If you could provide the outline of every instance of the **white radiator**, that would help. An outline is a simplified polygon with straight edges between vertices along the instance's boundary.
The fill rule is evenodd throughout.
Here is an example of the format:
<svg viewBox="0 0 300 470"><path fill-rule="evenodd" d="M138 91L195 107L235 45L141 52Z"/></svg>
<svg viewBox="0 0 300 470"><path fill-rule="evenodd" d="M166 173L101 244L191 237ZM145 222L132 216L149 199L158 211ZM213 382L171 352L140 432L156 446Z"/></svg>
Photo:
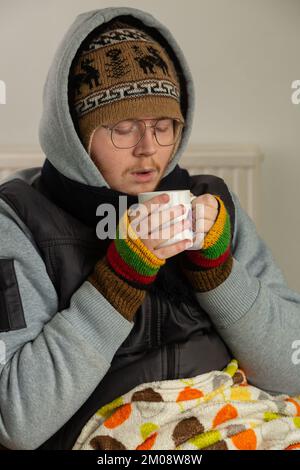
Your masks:
<svg viewBox="0 0 300 470"><path fill-rule="evenodd" d="M258 229L260 224L260 201L261 179L261 166L263 157L258 147L247 145L236 145L204 145L190 146L185 153L181 160L180 165L189 170L190 174L213 174L223 178L232 191L234 191L239 197L241 204L255 223ZM33 167L41 166L45 157L39 149L25 149L0 148L0 181L19 169Z"/></svg>

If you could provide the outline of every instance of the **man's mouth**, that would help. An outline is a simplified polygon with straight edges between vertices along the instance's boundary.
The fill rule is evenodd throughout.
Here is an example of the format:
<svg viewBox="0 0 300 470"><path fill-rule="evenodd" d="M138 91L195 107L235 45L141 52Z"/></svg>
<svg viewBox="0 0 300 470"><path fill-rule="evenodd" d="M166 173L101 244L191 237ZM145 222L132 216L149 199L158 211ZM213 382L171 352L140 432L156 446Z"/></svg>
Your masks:
<svg viewBox="0 0 300 470"><path fill-rule="evenodd" d="M155 171L157 171L153 168L143 168L132 172L134 174L142 174L149 173Z"/></svg>
<svg viewBox="0 0 300 470"><path fill-rule="evenodd" d="M141 182L147 181L153 179L156 173L156 170L154 169L145 169L141 170L138 170L130 173L135 177L136 181L143 181Z"/></svg>

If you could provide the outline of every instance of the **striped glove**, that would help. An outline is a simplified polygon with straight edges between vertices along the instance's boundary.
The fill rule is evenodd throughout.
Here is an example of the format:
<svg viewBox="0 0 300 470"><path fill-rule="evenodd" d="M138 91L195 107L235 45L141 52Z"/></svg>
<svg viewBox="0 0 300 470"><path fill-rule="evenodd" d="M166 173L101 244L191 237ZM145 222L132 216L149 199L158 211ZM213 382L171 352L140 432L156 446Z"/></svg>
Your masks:
<svg viewBox="0 0 300 470"><path fill-rule="evenodd" d="M154 281L161 266L165 264L165 259L158 258L144 245L131 226L128 216L128 211L125 211L117 228L116 239L110 243L105 257L98 261L92 274L88 279L126 319L131 320L138 309L143 302L147 290Z"/></svg>
<svg viewBox="0 0 300 470"><path fill-rule="evenodd" d="M225 281L232 269L233 259L231 253L231 226L230 217L222 200L219 196L213 196L217 199L219 207L217 219L214 224L205 237L203 245L200 250L192 250L183 252L180 258L180 263L184 273L189 280L197 292L205 292L213 289Z"/></svg>

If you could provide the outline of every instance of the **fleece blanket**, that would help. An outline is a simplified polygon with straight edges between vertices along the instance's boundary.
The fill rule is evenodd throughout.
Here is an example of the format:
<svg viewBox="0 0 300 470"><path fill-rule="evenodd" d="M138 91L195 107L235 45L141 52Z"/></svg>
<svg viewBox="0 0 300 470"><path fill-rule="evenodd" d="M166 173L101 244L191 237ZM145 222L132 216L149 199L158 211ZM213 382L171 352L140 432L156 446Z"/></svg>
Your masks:
<svg viewBox="0 0 300 470"><path fill-rule="evenodd" d="M100 408L84 426L72 450L199 450L300 450L300 395L292 397L283 394L271 395L260 389L248 384L244 371L238 367L238 363L234 358L223 371L214 371L186 379L178 379L153 382L140 385L108 404Z"/></svg>

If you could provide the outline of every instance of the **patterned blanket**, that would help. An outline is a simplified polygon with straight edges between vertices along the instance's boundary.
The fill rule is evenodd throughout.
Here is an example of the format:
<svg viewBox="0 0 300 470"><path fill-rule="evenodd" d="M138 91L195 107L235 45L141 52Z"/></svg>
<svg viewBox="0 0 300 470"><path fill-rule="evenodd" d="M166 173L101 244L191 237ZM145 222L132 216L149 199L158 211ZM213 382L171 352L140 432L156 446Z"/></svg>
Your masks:
<svg viewBox="0 0 300 470"><path fill-rule="evenodd" d="M274 396L248 384L245 374L239 367L235 359L222 371L214 371L186 379L178 379L142 384L108 404L100 408L84 427L72 450L124 450L128 449L143 450L193 450L197 449L214 450L300 450L300 396L292 397L282 394Z"/></svg>

